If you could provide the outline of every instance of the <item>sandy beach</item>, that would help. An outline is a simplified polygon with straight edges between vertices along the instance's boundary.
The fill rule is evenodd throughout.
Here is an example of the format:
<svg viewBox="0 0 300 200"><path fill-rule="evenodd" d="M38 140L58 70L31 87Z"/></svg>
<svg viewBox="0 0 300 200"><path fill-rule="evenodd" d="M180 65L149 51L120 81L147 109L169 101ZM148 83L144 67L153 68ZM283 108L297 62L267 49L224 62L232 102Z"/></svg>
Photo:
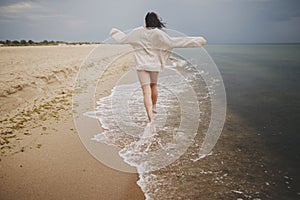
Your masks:
<svg viewBox="0 0 300 200"><path fill-rule="evenodd" d="M145 199L145 195L137 184L139 179L138 174L121 172L110 168L98 161L86 150L79 137L73 122L72 103L73 89L78 71L83 61L95 47L94 45L66 46L8 47L0 47L0 100L1 104L0 115L1 130L0 135L0 176L1 180L0 189L0 199L136 199ZM298 184L296 175L291 174L286 167L277 164L281 162L280 157L270 150L262 138L261 132L255 129L246 119L229 109L226 116L226 122L221 137L213 150L213 154L200 161L194 162L190 159L198 149L195 145L188 149L189 154L183 156L171 165L146 175L159 177L150 184L144 184L144 191L152 194L153 199L165 199L168 195L182 199L279 199L283 197L296 199L300 194L297 188ZM109 95L114 83L126 69L122 63L115 63L112 67L113 71L106 71L100 82L106 82L105 87L98 87L96 93L96 99ZM204 131L205 126L201 126L198 132ZM115 70L121 64L121 70Z"/></svg>
<svg viewBox="0 0 300 200"><path fill-rule="evenodd" d="M0 47L0 80L1 88L0 93L1 111L1 143L0 174L1 180L0 191L0 199L144 199L144 195L136 184L138 178L137 174L124 173L114 170L102 164L91 156L82 144L76 132L73 122L71 104L73 86L79 67L89 53L95 46L91 45L84 45L80 46L14 47Z"/></svg>

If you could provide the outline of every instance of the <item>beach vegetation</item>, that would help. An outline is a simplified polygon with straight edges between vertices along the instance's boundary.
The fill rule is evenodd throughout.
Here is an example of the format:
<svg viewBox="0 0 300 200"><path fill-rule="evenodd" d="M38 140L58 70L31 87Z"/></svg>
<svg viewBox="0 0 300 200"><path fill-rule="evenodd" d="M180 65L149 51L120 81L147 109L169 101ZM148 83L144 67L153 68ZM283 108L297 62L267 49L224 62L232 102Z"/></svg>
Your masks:
<svg viewBox="0 0 300 200"><path fill-rule="evenodd" d="M70 42L60 41L48 40L44 40L37 42L30 39L31 40L27 40L21 39L23 40L0 40L0 46L40 46L57 45L76 45L93 44L100 44L100 42Z"/></svg>

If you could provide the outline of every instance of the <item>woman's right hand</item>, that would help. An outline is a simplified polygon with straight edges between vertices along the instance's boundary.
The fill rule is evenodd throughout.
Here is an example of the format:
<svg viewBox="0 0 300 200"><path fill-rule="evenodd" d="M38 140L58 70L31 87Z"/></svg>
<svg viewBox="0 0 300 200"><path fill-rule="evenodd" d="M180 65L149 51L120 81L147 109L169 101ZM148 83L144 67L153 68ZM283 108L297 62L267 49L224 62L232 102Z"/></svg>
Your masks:
<svg viewBox="0 0 300 200"><path fill-rule="evenodd" d="M203 45L205 45L206 44L206 40L202 37L200 37L201 43Z"/></svg>

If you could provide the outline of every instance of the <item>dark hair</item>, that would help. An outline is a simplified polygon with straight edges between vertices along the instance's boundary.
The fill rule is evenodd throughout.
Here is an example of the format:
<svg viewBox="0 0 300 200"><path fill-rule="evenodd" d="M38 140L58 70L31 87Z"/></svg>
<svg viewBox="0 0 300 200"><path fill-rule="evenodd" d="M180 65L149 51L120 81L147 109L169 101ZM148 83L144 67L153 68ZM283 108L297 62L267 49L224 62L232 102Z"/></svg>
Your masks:
<svg viewBox="0 0 300 200"><path fill-rule="evenodd" d="M161 28L165 27L165 23L163 23L161 19L159 19L156 13L152 12L148 12L145 18L146 27L149 28L157 28L161 29Z"/></svg>

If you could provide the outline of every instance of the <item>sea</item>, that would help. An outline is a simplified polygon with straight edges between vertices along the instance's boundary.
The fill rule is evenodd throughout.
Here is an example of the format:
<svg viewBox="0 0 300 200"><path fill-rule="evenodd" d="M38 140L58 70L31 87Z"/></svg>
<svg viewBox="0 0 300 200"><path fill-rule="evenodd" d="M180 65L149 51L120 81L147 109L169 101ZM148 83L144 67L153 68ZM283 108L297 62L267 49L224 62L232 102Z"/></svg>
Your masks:
<svg viewBox="0 0 300 200"><path fill-rule="evenodd" d="M282 158L282 164L286 161L296 169L300 167L300 151L299 147L300 141L300 91L300 44L250 44L246 45L240 44L235 45L211 45L206 48L216 63L222 75L225 84L228 103L228 108L246 119L263 137L264 141L270 150L277 156Z"/></svg>
<svg viewBox="0 0 300 200"><path fill-rule="evenodd" d="M183 58L180 51L172 55L173 63L160 74L158 83L159 93L157 108L158 113L154 114L155 124L155 132L148 122L143 103L142 92L138 81L117 84L108 96L98 99L96 109L93 114L86 114L99 120L104 131L93 136L90 140L120 148L119 155L127 164L136 168L139 175L138 184L144 193L146 199L285 199L300 199L300 193L300 53L300 44L207 44L200 53L196 51L185 51ZM242 154L227 153L236 151L234 142L241 146L245 143L262 155L267 156L268 164L255 157L247 163L241 162L235 165L248 176L245 180L233 170L232 165L226 164L232 161L237 162L243 159L233 158L226 159L229 154L233 157ZM265 166L269 169L261 173L246 172L250 162L257 163L258 170ZM232 124L225 115L233 115L244 120L237 123L247 123L232 128ZM222 143L231 142L232 148L223 148L222 151L213 149L221 141ZM211 65L207 65L207 61L197 62L197 56L202 57L203 51L208 55ZM251 140L247 141L239 141L236 135L248 133L240 138L255 138L256 143L251 144ZM231 127L231 132L235 132L234 140L230 139L227 127ZM211 128L214 119L219 123L215 129ZM208 67L214 67L218 76L212 71ZM254 185L247 189L244 185Z"/></svg>

